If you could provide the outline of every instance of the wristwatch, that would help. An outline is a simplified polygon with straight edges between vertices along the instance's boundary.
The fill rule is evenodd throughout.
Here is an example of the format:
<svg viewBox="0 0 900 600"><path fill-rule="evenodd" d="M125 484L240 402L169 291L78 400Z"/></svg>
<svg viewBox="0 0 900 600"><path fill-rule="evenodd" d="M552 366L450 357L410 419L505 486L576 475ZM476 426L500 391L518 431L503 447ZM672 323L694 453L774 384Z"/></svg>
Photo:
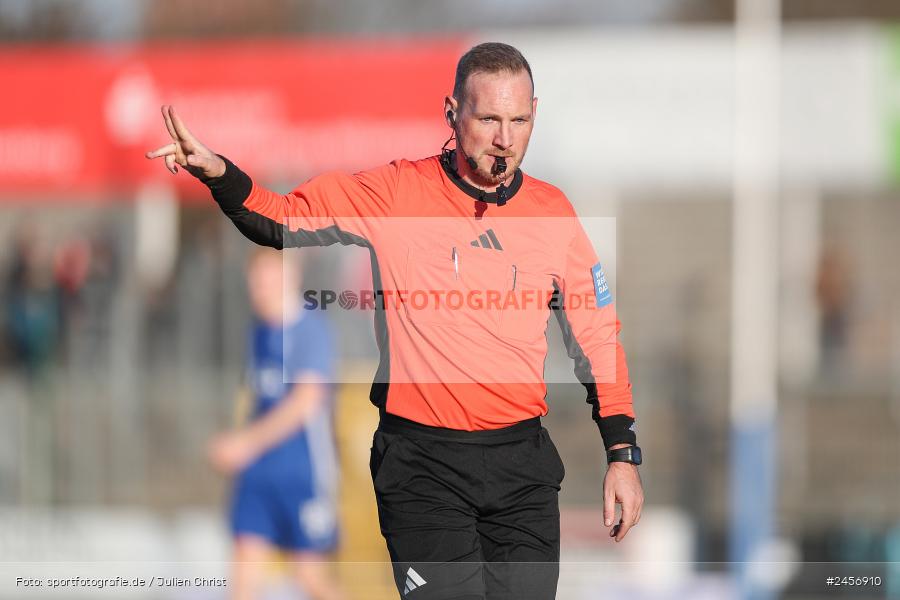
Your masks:
<svg viewBox="0 0 900 600"><path fill-rule="evenodd" d="M642 456L640 447L636 446L630 446L607 451L607 459L608 463L617 462L624 462L639 465L642 463Z"/></svg>

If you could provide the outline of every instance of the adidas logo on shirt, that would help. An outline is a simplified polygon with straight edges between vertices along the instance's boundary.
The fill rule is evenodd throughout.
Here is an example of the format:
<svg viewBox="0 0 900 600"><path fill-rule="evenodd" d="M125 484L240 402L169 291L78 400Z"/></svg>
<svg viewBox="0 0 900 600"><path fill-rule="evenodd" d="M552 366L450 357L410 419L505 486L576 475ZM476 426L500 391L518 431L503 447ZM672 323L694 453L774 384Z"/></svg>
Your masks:
<svg viewBox="0 0 900 600"><path fill-rule="evenodd" d="M407 577L403 594L406 596L410 592L428 583L411 567L407 570Z"/></svg>
<svg viewBox="0 0 900 600"><path fill-rule="evenodd" d="M489 249L494 249L499 251L503 251L503 248L492 229L488 229L485 233L480 235L477 239L470 242L470 245L474 247L479 247Z"/></svg>

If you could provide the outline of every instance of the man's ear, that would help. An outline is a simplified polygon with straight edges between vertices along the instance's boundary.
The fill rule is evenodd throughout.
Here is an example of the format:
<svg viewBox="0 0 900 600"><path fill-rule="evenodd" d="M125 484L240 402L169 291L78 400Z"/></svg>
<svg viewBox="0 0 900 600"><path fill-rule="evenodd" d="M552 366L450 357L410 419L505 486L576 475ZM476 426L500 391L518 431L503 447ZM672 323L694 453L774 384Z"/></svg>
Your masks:
<svg viewBox="0 0 900 600"><path fill-rule="evenodd" d="M452 96L446 96L444 102L444 116L447 123L452 129L455 129L458 112L458 101Z"/></svg>
<svg viewBox="0 0 900 600"><path fill-rule="evenodd" d="M533 99L532 117L533 121L536 117L537 111L538 99L539 98L535 97Z"/></svg>

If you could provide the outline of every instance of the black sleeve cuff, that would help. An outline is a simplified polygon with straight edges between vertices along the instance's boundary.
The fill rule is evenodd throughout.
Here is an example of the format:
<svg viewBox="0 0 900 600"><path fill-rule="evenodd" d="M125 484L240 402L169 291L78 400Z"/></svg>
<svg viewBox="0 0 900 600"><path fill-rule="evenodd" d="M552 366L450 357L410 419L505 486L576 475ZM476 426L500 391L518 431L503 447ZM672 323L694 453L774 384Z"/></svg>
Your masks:
<svg viewBox="0 0 900 600"><path fill-rule="evenodd" d="M600 417L600 405L597 387L595 383L584 383L587 392L586 403L590 405L592 418L598 425L606 450L609 450L611 446L623 443L637 446L633 418L621 414L604 417Z"/></svg>
<svg viewBox="0 0 900 600"><path fill-rule="evenodd" d="M224 156L218 155L225 163L226 169L224 174L216 178L200 177L200 179L210 190L214 199L226 214L230 211L242 208L252 189L252 179Z"/></svg>
<svg viewBox="0 0 900 600"><path fill-rule="evenodd" d="M636 435L634 429L634 419L625 415L611 415L607 417L601 417L597 421L606 451L614 445L621 444L637 445L636 440Z"/></svg>

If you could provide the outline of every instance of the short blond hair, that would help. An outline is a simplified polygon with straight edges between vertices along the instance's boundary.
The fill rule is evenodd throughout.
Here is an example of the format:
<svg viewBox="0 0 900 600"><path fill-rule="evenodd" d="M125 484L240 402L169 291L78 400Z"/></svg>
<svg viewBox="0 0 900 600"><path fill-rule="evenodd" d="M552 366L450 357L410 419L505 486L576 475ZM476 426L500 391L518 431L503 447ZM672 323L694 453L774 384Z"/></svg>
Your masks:
<svg viewBox="0 0 900 600"><path fill-rule="evenodd" d="M519 50L510 45L497 42L488 42L474 46L461 57L457 65L453 93L458 102L462 103L465 93L465 86L470 75L477 73L495 73L506 72L514 74L524 71L528 74L534 89L534 83L531 69L528 62Z"/></svg>

